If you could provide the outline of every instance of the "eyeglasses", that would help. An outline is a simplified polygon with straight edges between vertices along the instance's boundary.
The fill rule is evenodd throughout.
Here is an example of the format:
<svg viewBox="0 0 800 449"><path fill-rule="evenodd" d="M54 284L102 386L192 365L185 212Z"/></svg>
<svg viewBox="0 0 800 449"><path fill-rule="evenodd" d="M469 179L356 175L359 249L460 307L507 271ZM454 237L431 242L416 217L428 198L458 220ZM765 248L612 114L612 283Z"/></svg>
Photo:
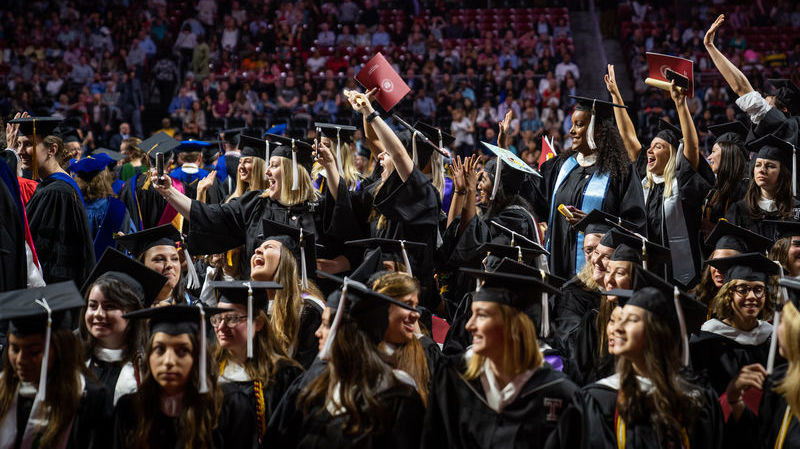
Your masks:
<svg viewBox="0 0 800 449"><path fill-rule="evenodd" d="M210 322L212 326L216 327L223 323L229 328L233 328L243 321L247 319L247 316L243 315L234 315L231 314L227 315L215 315L210 318Z"/></svg>
<svg viewBox="0 0 800 449"><path fill-rule="evenodd" d="M733 288L735 292L743 297L747 297L751 291L756 298L762 298L766 290L764 286L758 285L753 286L747 285L741 284L743 285L737 285Z"/></svg>

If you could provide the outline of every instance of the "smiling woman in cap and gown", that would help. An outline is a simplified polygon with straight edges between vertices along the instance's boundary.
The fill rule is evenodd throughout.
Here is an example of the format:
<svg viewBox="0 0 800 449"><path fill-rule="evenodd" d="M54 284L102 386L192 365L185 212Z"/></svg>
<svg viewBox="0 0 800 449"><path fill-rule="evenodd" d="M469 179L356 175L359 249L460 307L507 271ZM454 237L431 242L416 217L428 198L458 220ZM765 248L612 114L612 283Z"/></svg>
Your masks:
<svg viewBox="0 0 800 449"><path fill-rule="evenodd" d="M716 138L707 160L710 167L716 176L716 181L713 188L707 194L704 202L702 215L703 219L702 227L704 235L708 235L712 228L720 219L724 218L730 206L744 197L747 190L748 182L743 182L748 179L749 163L750 155L745 143L749 131L741 122L736 121L707 127Z"/></svg>
<svg viewBox="0 0 800 449"><path fill-rule="evenodd" d="M72 331L76 311L85 303L73 282L61 282L40 288L12 291L0 295L0 321L8 325L8 340L4 342L3 371L0 375L0 448L34 447L64 449L107 448L110 441L108 408L106 404L106 390L89 376L85 367L79 339Z"/></svg>
<svg viewBox="0 0 800 449"><path fill-rule="evenodd" d="M411 306L378 293L357 282L344 278L342 292L336 292L329 298L323 319L330 324L330 330L320 356L327 364L321 366L321 373L311 380L296 383L289 390L271 419L267 429L267 439L277 447L313 448L418 448L424 412L423 404L412 379L407 373L392 368L385 360L385 355L377 348L387 329L390 304L412 311Z"/></svg>
<svg viewBox="0 0 800 449"><path fill-rule="evenodd" d="M644 232L645 222L644 199L641 186L625 152L624 144L613 122L615 104L603 101L576 96L577 105L572 117L572 126L570 133L572 148L545 162L540 169L543 177L536 184L538 201L533 204L536 215L542 219L548 218L548 249L551 253L550 268L555 275L570 278L583 267L585 260L582 250L582 236L570 227L594 209L600 209L636 225L636 231ZM561 204L566 207L573 218L566 218L559 212Z"/></svg>
<svg viewBox="0 0 800 449"><path fill-rule="evenodd" d="M62 169L59 160L63 158L66 150L61 139L50 134L60 120L51 118L19 118L9 122L19 124L19 137L22 148L20 156L23 169L32 167L34 176L43 178L27 205L26 210L32 238L41 267L45 282L49 283L72 280L81 285L95 263L95 258L91 234L82 193L75 181Z"/></svg>

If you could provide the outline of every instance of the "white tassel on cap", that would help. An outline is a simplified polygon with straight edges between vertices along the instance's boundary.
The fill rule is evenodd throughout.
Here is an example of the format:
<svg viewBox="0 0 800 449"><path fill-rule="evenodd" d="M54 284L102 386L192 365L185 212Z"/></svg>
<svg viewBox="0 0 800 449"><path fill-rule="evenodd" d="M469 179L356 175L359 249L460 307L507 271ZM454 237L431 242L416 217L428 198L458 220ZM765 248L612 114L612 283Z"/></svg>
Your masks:
<svg viewBox="0 0 800 449"><path fill-rule="evenodd" d="M308 283L306 262L306 258L304 246L304 233L302 228L300 228L300 234L299 241L301 264L301 285L303 289L308 289Z"/></svg>
<svg viewBox="0 0 800 449"><path fill-rule="evenodd" d="M774 369L775 360L778 347L778 328L780 324L781 316L781 306L775 308L773 323L772 333L769 351L766 369L768 374L772 374ZM780 286L778 290L778 304L782 305L788 296L788 293L786 287ZM779 261L773 261L778 265L780 278L784 278L784 271L782 266Z"/></svg>
<svg viewBox="0 0 800 449"><path fill-rule="evenodd" d="M674 306L675 306L679 324L682 347L682 363L684 367L689 366L690 357L689 348L689 341L687 333L685 318L682 307L680 303L680 293L678 288L674 286Z"/></svg>
<svg viewBox="0 0 800 449"><path fill-rule="evenodd" d="M337 168L340 174L343 172L343 167L341 155L341 145L340 132L341 128L337 126L336 130L337 130L336 140L337 138L336 148L336 152Z"/></svg>
<svg viewBox="0 0 800 449"><path fill-rule="evenodd" d="M349 279L348 277L344 277L344 281L339 303L337 308L335 317L331 325L327 338L323 347L319 354L319 358L322 360L329 360L332 346L334 340L341 320L344 312L348 287Z"/></svg>
<svg viewBox="0 0 800 449"><path fill-rule="evenodd" d="M188 250L185 245L182 249L183 251L187 266L187 288L191 290L197 289L201 286L199 278L192 259Z"/></svg>
<svg viewBox="0 0 800 449"><path fill-rule="evenodd" d="M44 308L47 313L47 322L45 334L45 342L40 371L40 375L39 384L36 396L35 401L44 401L46 397L46 393L48 373L48 363L51 344L50 345L52 329L52 311L45 297L35 300L35 303Z"/></svg>
<svg viewBox="0 0 800 449"><path fill-rule="evenodd" d="M299 176L297 162L296 147L296 143L295 139L292 139L292 174L293 178L292 183L292 190L295 191L299 190Z"/></svg>
<svg viewBox="0 0 800 449"><path fill-rule="evenodd" d="M406 268L406 272L408 275L413 277L413 275L411 267L405 246L405 240L400 240L401 252L403 259L403 263L405 264Z"/></svg>
<svg viewBox="0 0 800 449"><path fill-rule="evenodd" d="M418 156L416 138L418 134L419 136L419 132L415 130L412 134L412 160L414 164L414 165L418 165Z"/></svg>
<svg viewBox="0 0 800 449"><path fill-rule="evenodd" d="M590 149L593 150L598 149L594 139L594 133L596 120L595 113L595 106L596 100L594 100L592 104L591 117L589 125L587 131L587 143Z"/></svg>
<svg viewBox="0 0 800 449"><path fill-rule="evenodd" d="M643 269L646 270L648 269L647 261L647 257L646 244L647 240L644 236L640 235L642 234L634 233L634 235L640 238L642 242L641 253L642 251L642 259Z"/></svg>
<svg viewBox="0 0 800 449"><path fill-rule="evenodd" d="M498 155L496 158L496 165L493 185L492 192L490 200L494 200L496 196L500 182L500 179L502 171L502 160Z"/></svg>
<svg viewBox="0 0 800 449"><path fill-rule="evenodd" d="M792 189L793 197L797 197L797 165L796 152L796 148L793 144L792 149L793 153L792 158Z"/></svg>
<svg viewBox="0 0 800 449"><path fill-rule="evenodd" d="M266 182L267 178L267 171L269 167L270 153L270 142L267 138L267 140L265 140L266 156L265 165L263 174L263 178Z"/></svg>
<svg viewBox="0 0 800 449"><path fill-rule="evenodd" d="M541 336L545 338L549 337L550 333L549 314L549 305L548 294L544 290L541 294L541 306L542 310L541 315ZM544 270L540 269L540 275L543 282L547 282L547 274Z"/></svg>
<svg viewBox="0 0 800 449"><path fill-rule="evenodd" d="M247 325L246 329L247 333L247 345L246 349L247 353L246 355L248 359L253 359L253 295L252 284L249 282L245 283L248 289L247 304Z"/></svg>
<svg viewBox="0 0 800 449"><path fill-rule="evenodd" d="M198 392L201 394L205 394L209 392L207 374L207 348L206 325L206 314L202 302L198 302L197 305L200 310L200 333L199 337L200 341L199 366L199 383Z"/></svg>

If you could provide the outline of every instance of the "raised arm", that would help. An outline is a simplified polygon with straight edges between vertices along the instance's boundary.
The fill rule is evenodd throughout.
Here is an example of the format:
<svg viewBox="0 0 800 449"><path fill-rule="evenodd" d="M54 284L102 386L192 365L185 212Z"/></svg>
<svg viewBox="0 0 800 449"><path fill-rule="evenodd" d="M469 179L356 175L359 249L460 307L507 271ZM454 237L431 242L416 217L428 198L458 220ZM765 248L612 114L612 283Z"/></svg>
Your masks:
<svg viewBox="0 0 800 449"><path fill-rule="evenodd" d="M320 141L317 144L316 150L320 162L326 171L326 181L325 185L335 202L338 200L338 192L340 177L335 158L329 148Z"/></svg>
<svg viewBox="0 0 800 449"><path fill-rule="evenodd" d="M670 93L677 110L684 142L683 147L683 153L685 158L691 165L696 171L699 163L699 142L697 133L688 106L685 101L686 97L682 89L678 88L673 81Z"/></svg>
<svg viewBox="0 0 800 449"><path fill-rule="evenodd" d="M754 90L746 76L729 60L717 49L714 43L716 31L723 23L726 17L722 13L711 26L705 35L704 40L704 45L715 66L723 76L725 80L734 92L740 97Z"/></svg>
<svg viewBox="0 0 800 449"><path fill-rule="evenodd" d="M632 162L636 161L641 150L642 146L638 139L634 125L625 108L613 108L615 117L616 123L630 161ZM608 64L608 72L604 77L605 83L614 103L624 105L624 101L619 91L615 78L614 65Z"/></svg>
<svg viewBox="0 0 800 449"><path fill-rule="evenodd" d="M173 208L184 217L184 220L188 222L190 219L190 215L192 200L172 186L171 178L166 173L159 180L156 169L151 169L150 175L152 180L153 180L152 185Z"/></svg>

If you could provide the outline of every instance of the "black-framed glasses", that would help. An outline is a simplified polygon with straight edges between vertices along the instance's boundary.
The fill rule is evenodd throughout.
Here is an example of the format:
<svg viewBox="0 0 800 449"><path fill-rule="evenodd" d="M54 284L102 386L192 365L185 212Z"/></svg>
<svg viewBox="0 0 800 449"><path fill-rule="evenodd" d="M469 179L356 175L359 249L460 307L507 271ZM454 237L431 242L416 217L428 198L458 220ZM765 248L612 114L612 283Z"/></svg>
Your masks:
<svg viewBox="0 0 800 449"><path fill-rule="evenodd" d="M765 286L759 285L749 285L741 284L734 287L735 292L743 297L747 297L751 291L756 298L762 298L766 290Z"/></svg>
<svg viewBox="0 0 800 449"><path fill-rule="evenodd" d="M228 314L226 315L215 315L210 318L210 322L212 326L216 327L223 323L229 328L233 328L243 321L247 319L247 315L238 315Z"/></svg>

